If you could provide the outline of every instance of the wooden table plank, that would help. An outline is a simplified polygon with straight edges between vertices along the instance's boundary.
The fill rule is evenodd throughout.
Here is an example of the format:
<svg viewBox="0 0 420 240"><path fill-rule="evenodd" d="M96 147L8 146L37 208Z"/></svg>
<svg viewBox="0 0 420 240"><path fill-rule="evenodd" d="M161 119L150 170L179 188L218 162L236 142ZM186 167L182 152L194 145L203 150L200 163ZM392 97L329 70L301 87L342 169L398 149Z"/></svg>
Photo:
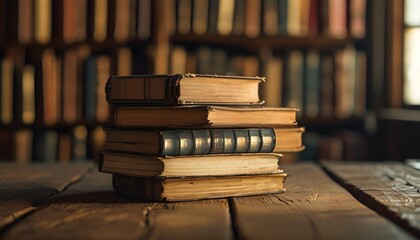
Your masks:
<svg viewBox="0 0 420 240"><path fill-rule="evenodd" d="M288 239L412 239L410 235L386 219L380 216L353 198L351 194L334 182L318 167L312 164L297 164L295 165L285 165L284 169L292 175L286 181L287 192L283 194L238 198L233 198L231 203L235 232L239 238L252 239L277 239L281 238Z"/></svg>
<svg viewBox="0 0 420 240"><path fill-rule="evenodd" d="M357 198L366 205L383 215L388 217L415 235L420 236L420 171L411 168L397 162L367 163L358 163L354 162L340 163L323 162L324 167L336 178Z"/></svg>
<svg viewBox="0 0 420 240"><path fill-rule="evenodd" d="M112 189L111 175L95 172L91 172L79 182L71 186L64 192L49 199L42 204L43 208L26 218L7 232L3 237L7 239L75 239L79 238L104 239L138 239L142 238L159 239L233 239L228 205L226 199L172 203L161 203L143 202L136 199L123 196L115 195Z"/></svg>
<svg viewBox="0 0 420 240"><path fill-rule="evenodd" d="M88 170L95 166L91 163L69 164L52 164L34 165L0 163L0 230L11 224L19 219L23 216L35 210L38 203L57 193L63 191L69 185L80 179Z"/></svg>

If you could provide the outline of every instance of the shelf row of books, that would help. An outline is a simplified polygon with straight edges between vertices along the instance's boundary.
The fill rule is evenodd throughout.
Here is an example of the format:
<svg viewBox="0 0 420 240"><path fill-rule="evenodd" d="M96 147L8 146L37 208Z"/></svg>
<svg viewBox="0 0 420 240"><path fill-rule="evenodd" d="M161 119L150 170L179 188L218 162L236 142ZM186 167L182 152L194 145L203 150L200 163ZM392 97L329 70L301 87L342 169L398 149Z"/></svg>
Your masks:
<svg viewBox="0 0 420 240"><path fill-rule="evenodd" d="M303 128L297 126L297 108L270 108L261 106L263 102L259 94L260 84L264 84L264 77L254 77L200 74L188 74L128 76L115 76L110 78L106 85L106 95L108 103L112 106L113 123L105 128L106 136L105 148L98 166L99 171L113 175L113 186L116 193L153 201L179 201L277 193L286 191L283 184L288 174L279 166L283 152L298 152L303 150L302 139Z"/></svg>
<svg viewBox="0 0 420 240"><path fill-rule="evenodd" d="M369 160L369 138L362 132L346 130L335 130L334 132L326 134L327 133L306 132L303 137L303 140L305 144L305 151L301 152L298 158L302 161L317 161L321 160L336 161L362 161Z"/></svg>
<svg viewBox="0 0 420 240"><path fill-rule="evenodd" d="M244 35L250 37L256 37L260 35L276 36L277 35L306 37L311 36L324 35L335 38L344 38L348 37L361 38L365 37L366 21L366 0L252 0L184 0L170 1L164 6L168 21L167 24L170 33L188 34L189 33L199 34Z"/></svg>
<svg viewBox="0 0 420 240"><path fill-rule="evenodd" d="M166 0L162 6L158 6L167 19L166 25L170 34L182 34L193 33L197 34L242 35L250 37L256 37L260 35L310 36L325 35L335 38L344 38L348 37L361 38L365 37L367 0L238 0ZM92 1L84 0L24 0L12 1L0 0L0 14L2 18L0 22L0 39L7 39L24 44L46 44L57 41L69 44L91 40L99 43L109 40L117 42L124 42L137 39L145 40L151 37L153 13L152 0L96 0Z"/></svg>
<svg viewBox="0 0 420 240"><path fill-rule="evenodd" d="M5 16L0 23L0 39L8 39L13 42L17 42L23 44L48 44L52 42L58 42L70 44L92 40L98 43L106 41L110 39L116 42L124 42L137 39L144 40L149 39L151 35L152 13L152 5L151 0L96 0L92 1L84 0L20 0L14 1L0 0L0 14Z"/></svg>
<svg viewBox="0 0 420 240"><path fill-rule="evenodd" d="M231 53L224 49L212 47L199 47L195 49L187 49L183 46L178 45L172 47L169 60L170 72L196 72L218 74L225 73L233 75L252 76L266 76L266 82L261 90L267 106L277 106L299 107L301 116L307 118L346 118L354 116L362 116L366 110L366 53L358 50L351 45L334 51L322 52L312 49L307 51L295 50L290 50L286 52L274 53L268 50L262 50L258 55L242 53Z"/></svg>
<svg viewBox="0 0 420 240"><path fill-rule="evenodd" d="M51 162L86 161L86 159L94 159L98 160L99 156L98 152L102 150L105 142L105 136L102 127L98 127L88 128L82 125L73 126L73 127L58 129L44 129L30 128L8 129L1 129L0 134L0 142L2 149L0 156L0 160L13 160L20 163L35 162Z"/></svg>
<svg viewBox="0 0 420 240"><path fill-rule="evenodd" d="M11 124L24 125L38 124L45 126L105 123L109 117L109 111L103 87L109 76L114 74L127 75L133 73L133 65L148 66L141 61L142 56L132 56L132 50L125 48L117 49L113 52L100 54L92 53L88 46L79 46L62 52L56 52L48 47L39 53L34 53L18 48L7 49L0 61L0 90L1 94L0 103L0 125L7 125ZM147 71L140 66L135 69Z"/></svg>

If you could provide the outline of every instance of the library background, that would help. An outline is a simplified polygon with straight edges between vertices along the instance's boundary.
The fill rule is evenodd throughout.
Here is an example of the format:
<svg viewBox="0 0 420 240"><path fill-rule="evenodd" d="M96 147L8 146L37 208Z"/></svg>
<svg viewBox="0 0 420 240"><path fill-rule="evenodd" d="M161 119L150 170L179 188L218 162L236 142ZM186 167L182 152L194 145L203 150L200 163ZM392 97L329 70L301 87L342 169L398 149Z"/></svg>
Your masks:
<svg viewBox="0 0 420 240"><path fill-rule="evenodd" d="M110 113L104 90L105 83L110 75L182 73L182 72L253 76L263 76L267 78L261 93L268 106L300 107L299 124L307 129L304 135L305 151L287 159L296 161L325 159L336 160L403 160L420 157L417 137L420 133L420 45L420 2L415 0L161 0L0 0L0 159L21 162L84 161L88 159L97 160L106 139L101 127L110 122Z"/></svg>

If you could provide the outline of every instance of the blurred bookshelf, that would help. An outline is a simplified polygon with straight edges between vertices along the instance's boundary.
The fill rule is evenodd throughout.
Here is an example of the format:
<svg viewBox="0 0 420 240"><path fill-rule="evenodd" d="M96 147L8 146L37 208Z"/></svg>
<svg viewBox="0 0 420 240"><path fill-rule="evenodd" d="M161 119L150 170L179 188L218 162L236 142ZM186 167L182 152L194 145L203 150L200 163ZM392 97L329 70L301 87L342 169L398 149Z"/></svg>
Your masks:
<svg viewBox="0 0 420 240"><path fill-rule="evenodd" d="M366 129L366 113L377 106L375 101L370 98L376 90L374 70L380 68L373 59L378 57L372 49L372 41L377 39L377 28L373 26L377 1L357 0L128 0L24 0L14 1L0 0L0 58L1 62L0 143L8 150L0 152L0 159L16 159L23 162L32 161L66 161L88 159L96 159L104 141L104 135L100 128L110 120L110 112L104 96L104 84L110 75L116 75L185 72L268 77L260 93L268 106L284 106L301 108L299 121L307 130L307 150L299 158L303 160L313 160L324 158L345 160L355 158L364 160L372 157L369 144L371 137Z"/></svg>

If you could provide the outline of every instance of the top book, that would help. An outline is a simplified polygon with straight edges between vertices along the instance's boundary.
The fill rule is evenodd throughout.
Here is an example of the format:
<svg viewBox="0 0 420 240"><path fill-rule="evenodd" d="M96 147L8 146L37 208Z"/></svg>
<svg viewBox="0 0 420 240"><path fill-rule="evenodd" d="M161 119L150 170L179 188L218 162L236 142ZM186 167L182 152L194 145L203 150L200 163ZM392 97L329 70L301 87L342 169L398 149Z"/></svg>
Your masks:
<svg viewBox="0 0 420 240"><path fill-rule="evenodd" d="M118 105L127 105L131 104L144 105L177 105L200 104L223 105L256 105L264 103L259 96L259 84L266 80L262 77L251 77L199 74L194 74L188 73L187 74L157 75L111 76L108 80L105 88L107 101L111 104Z"/></svg>

